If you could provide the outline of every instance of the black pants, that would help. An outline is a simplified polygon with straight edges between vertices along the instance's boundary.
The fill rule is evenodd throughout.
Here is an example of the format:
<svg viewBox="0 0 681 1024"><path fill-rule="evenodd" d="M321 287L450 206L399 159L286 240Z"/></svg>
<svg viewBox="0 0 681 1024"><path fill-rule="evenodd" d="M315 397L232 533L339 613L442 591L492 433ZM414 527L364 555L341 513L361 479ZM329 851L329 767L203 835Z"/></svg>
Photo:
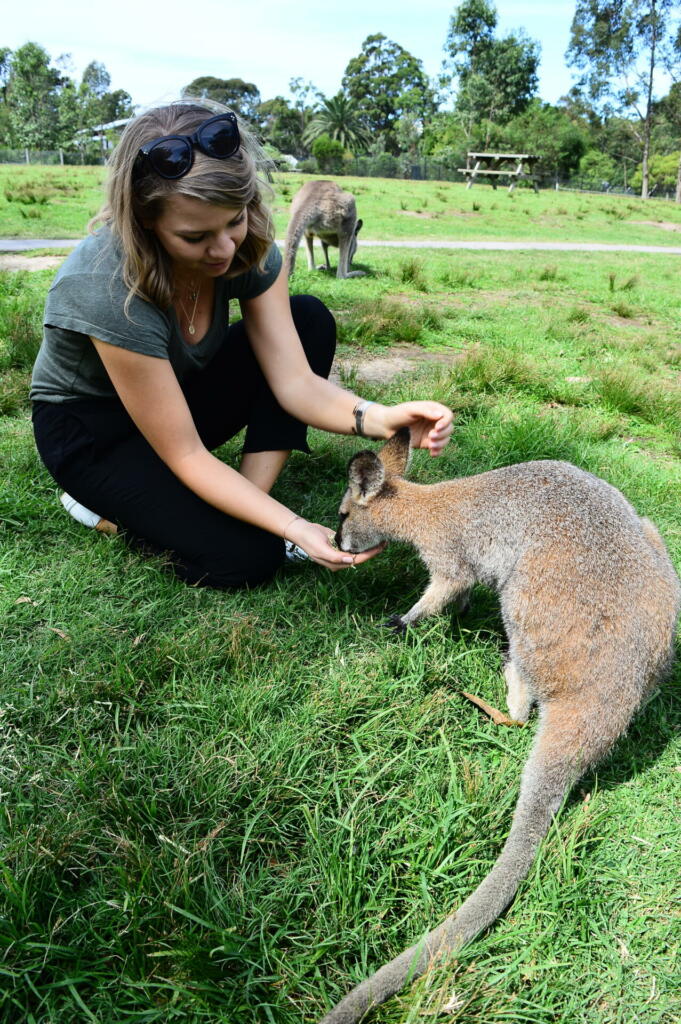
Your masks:
<svg viewBox="0 0 681 1024"><path fill-rule="evenodd" d="M117 398L56 403L34 402L33 420L36 442L41 458L55 481L77 501L120 526L133 543L155 553L168 553L175 573L189 583L220 588L258 584L271 577L284 560L283 539L219 511L184 486L161 460L140 433ZM280 408L254 357L242 321L229 327L224 345L208 366L185 380L182 386L199 434L206 447L213 450L246 426L244 453L295 449L307 452L307 427ZM335 349L336 334L333 316L320 301L307 295L291 298L292 315L311 368L320 376L328 377Z"/></svg>

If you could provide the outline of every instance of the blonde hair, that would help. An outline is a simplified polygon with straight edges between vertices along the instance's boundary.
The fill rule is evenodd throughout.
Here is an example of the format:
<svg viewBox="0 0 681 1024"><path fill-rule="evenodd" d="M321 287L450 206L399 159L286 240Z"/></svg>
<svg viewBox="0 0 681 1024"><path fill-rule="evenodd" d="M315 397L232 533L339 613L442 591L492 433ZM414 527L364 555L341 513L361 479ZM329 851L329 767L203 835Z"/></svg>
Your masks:
<svg viewBox="0 0 681 1024"><path fill-rule="evenodd" d="M271 188L258 174L259 168L267 166L266 158L252 135L239 119L241 146L234 156L224 160L208 157L195 147L193 166L185 176L172 180L164 179L152 171L133 180L133 170L140 148L157 137L173 134L191 135L205 119L228 109L214 104L209 106L202 102L187 101L149 110L128 124L108 162L107 198L102 208L89 225L92 230L103 222L108 224L123 251L122 277L129 291L125 305L126 316L132 297L138 296L165 310L171 303L174 291L170 259L152 229L144 227L145 222L153 222L161 215L165 201L172 196L180 195L229 208L248 208L248 233L237 250L227 276L237 276L256 266L263 271L267 254L274 240L273 221L264 200L264 194L271 198Z"/></svg>

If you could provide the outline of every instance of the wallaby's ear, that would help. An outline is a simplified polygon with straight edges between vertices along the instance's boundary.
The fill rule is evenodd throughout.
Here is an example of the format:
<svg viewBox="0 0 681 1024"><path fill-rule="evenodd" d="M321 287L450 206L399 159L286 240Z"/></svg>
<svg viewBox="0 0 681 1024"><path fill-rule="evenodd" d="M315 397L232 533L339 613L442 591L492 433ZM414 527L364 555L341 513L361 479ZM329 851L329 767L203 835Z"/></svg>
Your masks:
<svg viewBox="0 0 681 1024"><path fill-rule="evenodd" d="M384 467L377 454L372 451L366 450L358 453L351 459L348 468L349 481L353 499L357 504L365 505L380 491L385 479L385 472Z"/></svg>
<svg viewBox="0 0 681 1024"><path fill-rule="evenodd" d="M359 219L356 224L354 232L355 236L356 236L362 227L363 225L363 220Z"/></svg>
<svg viewBox="0 0 681 1024"><path fill-rule="evenodd" d="M410 432L408 427L401 427L388 441L380 451L380 459L383 464L387 475L404 476L409 463L410 453Z"/></svg>

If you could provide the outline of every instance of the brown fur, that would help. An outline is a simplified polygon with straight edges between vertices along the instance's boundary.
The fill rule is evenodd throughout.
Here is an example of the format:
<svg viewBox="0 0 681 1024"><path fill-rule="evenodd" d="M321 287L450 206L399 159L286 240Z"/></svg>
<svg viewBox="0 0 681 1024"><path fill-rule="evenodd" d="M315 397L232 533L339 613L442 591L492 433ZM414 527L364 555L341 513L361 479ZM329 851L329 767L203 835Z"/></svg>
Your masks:
<svg viewBox="0 0 681 1024"><path fill-rule="evenodd" d="M435 957L455 951L493 922L511 901L569 788L623 734L646 695L671 666L676 622L681 602L681 587L659 533L649 520L640 518L621 493L602 480L565 462L539 460L434 485L418 485L402 480L409 456L409 431L402 430L377 454L363 451L351 461L337 539L340 549L357 553L389 538L413 543L430 572L430 582L420 600L396 621L403 627L440 610L451 600L464 601L476 580L497 590L510 648L505 671L510 717L526 722L533 703L539 707L539 729L524 771L509 838L490 873L458 910L422 939L350 992L324 1019L322 1024L351 1024L426 970Z"/></svg>
<svg viewBox="0 0 681 1024"><path fill-rule="evenodd" d="M350 267L357 248L357 235L362 226L362 219L358 220L354 195L344 191L334 182L320 180L305 183L293 199L285 245L285 259L289 276L293 273L297 251L302 235L305 234L308 254L308 270L314 270L313 240L315 236L320 239L325 259L325 270L331 271L328 253L329 245L339 248L337 278L343 278L364 276L363 271L351 271Z"/></svg>

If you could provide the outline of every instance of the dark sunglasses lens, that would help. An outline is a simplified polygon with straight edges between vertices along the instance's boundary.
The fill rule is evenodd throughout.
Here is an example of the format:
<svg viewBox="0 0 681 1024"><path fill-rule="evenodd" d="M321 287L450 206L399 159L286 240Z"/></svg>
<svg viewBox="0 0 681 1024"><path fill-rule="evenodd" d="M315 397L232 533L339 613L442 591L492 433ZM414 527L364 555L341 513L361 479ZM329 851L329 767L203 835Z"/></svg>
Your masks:
<svg viewBox="0 0 681 1024"><path fill-rule="evenodd" d="M203 130L199 129L198 136L202 147L207 154L218 159L223 159L234 154L238 148L240 140L237 125L230 120L224 120L207 125Z"/></svg>
<svg viewBox="0 0 681 1024"><path fill-rule="evenodd" d="M157 143L149 149L148 158L150 163L155 172L161 176L168 179L178 178L186 174L192 163L192 152L190 144L179 139L171 139Z"/></svg>

